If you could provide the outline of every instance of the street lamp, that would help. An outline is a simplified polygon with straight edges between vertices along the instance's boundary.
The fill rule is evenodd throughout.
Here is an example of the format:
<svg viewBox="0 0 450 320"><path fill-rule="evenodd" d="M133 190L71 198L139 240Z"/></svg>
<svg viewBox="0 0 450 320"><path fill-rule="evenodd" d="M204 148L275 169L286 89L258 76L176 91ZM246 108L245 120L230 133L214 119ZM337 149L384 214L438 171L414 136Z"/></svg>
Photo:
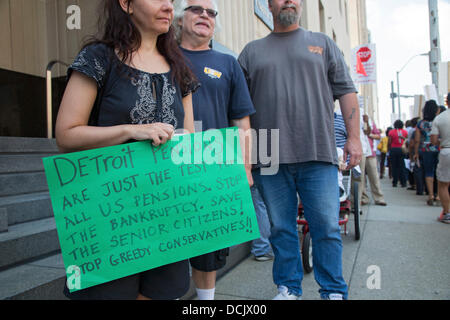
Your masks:
<svg viewBox="0 0 450 320"><path fill-rule="evenodd" d="M410 58L407 62L400 70L396 72L397 78L397 89L398 105L399 115L399 119L401 119L401 101L400 103L401 98L400 93L399 76L400 72L402 72L409 63L410 61L419 56L429 56L429 55L428 51L427 53L418 54Z"/></svg>

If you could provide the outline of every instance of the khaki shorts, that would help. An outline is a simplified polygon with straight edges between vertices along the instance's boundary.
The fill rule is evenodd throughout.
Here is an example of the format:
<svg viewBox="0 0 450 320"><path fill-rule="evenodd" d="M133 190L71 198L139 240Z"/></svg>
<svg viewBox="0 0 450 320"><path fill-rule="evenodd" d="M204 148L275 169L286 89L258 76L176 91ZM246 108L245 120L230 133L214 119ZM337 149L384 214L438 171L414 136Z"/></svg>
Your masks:
<svg viewBox="0 0 450 320"><path fill-rule="evenodd" d="M439 162L437 167L437 171L436 176L437 174L437 179L442 182L450 182L450 148L445 148L440 151L439 160Z"/></svg>

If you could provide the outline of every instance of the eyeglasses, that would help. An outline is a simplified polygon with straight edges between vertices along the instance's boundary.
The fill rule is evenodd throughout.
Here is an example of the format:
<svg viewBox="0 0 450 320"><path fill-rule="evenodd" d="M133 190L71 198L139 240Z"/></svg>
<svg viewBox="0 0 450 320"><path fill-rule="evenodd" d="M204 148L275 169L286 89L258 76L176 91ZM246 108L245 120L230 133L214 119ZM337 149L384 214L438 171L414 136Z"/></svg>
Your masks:
<svg viewBox="0 0 450 320"><path fill-rule="evenodd" d="M195 6L190 6L183 10L186 11L188 10L195 14L200 15L201 15L205 10L209 18L215 18L218 14L218 12L212 9L206 9L200 6L197 6L193 5Z"/></svg>

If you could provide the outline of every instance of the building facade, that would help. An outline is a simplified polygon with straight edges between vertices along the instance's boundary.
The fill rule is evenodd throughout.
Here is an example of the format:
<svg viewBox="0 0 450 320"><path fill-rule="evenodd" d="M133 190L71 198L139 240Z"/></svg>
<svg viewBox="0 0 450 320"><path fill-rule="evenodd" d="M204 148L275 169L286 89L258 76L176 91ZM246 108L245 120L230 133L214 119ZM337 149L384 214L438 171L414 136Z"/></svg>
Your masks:
<svg viewBox="0 0 450 320"><path fill-rule="evenodd" d="M348 8L351 14L349 16L349 23L350 45L353 48L371 43L370 32L367 25L367 19L366 0L348 0ZM378 90L376 82L375 84L362 84L357 86L361 100L364 105L364 110L375 122L380 127L379 109L378 106Z"/></svg>
<svg viewBox="0 0 450 320"><path fill-rule="evenodd" d="M0 136L45 137L52 134L47 132L48 122L54 123L65 84L66 64L71 63L79 51L85 38L97 32L98 6L101 0L0 0L0 40L3 45L0 55L0 127ZM355 3L365 3L365 0L304 0L304 8L300 24L308 30L326 33L336 42L349 65L351 49L356 43L364 42L368 36L365 20L365 6L354 6ZM218 0L220 27L214 38L213 47L226 51L237 56L248 42L265 36L271 32L271 16L267 6L267 0ZM48 110L46 95L48 85L46 80L48 64L53 61L63 62L54 64L51 70L52 96L52 108ZM46 118L51 109L51 120ZM364 87L362 91L365 96Z"/></svg>

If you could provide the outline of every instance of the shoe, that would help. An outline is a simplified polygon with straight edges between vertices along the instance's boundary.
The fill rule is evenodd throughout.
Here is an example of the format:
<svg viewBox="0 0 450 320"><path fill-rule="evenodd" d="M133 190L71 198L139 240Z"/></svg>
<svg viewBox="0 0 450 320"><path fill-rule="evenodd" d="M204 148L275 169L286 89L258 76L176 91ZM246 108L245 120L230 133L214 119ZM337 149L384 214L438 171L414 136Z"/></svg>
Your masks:
<svg viewBox="0 0 450 320"><path fill-rule="evenodd" d="M377 205L380 206L387 206L387 203L383 201L379 201L374 203Z"/></svg>
<svg viewBox="0 0 450 320"><path fill-rule="evenodd" d="M266 254L258 256L255 256L255 260L258 261L262 262L266 261L273 260L274 256L268 253L266 253Z"/></svg>
<svg viewBox="0 0 450 320"><path fill-rule="evenodd" d="M440 216L437 220L440 222L447 224L450 224L450 213L444 214L444 212L442 212Z"/></svg>
<svg viewBox="0 0 450 320"><path fill-rule="evenodd" d="M361 201L361 205L364 205L362 206L367 205L369 204L369 201Z"/></svg>
<svg viewBox="0 0 450 320"><path fill-rule="evenodd" d="M284 286L279 286L278 288L279 294L272 299L275 300L301 300L301 296L296 295L291 293L289 293L288 288Z"/></svg>
<svg viewBox="0 0 450 320"><path fill-rule="evenodd" d="M428 199L427 201L427 205L432 206L434 205L434 200L432 199Z"/></svg>
<svg viewBox="0 0 450 320"><path fill-rule="evenodd" d="M442 222L446 224L450 224L450 214L446 214L444 218L441 222Z"/></svg>
<svg viewBox="0 0 450 320"><path fill-rule="evenodd" d="M335 294L329 294L328 297L324 298L321 299L323 300L344 300L343 297L343 295L338 293L333 293Z"/></svg>

